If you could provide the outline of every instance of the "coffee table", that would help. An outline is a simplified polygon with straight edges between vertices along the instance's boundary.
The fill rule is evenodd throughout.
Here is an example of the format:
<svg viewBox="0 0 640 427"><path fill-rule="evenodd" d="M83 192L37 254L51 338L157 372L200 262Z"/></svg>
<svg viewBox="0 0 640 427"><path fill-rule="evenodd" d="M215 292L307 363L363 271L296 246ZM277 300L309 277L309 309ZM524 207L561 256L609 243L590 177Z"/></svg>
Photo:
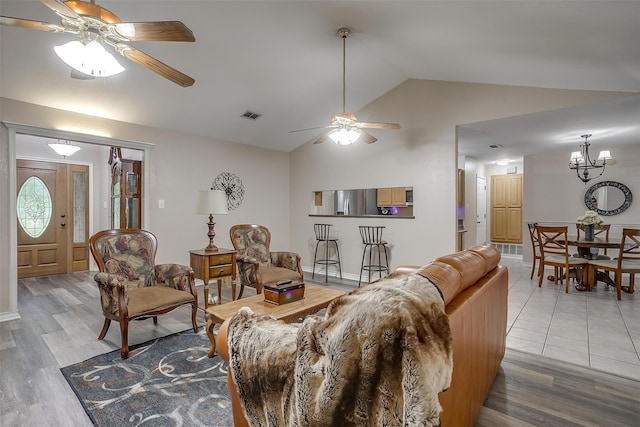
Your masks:
<svg viewBox="0 0 640 427"><path fill-rule="evenodd" d="M207 357L213 357L216 345L213 331L215 324L221 324L243 307L248 307L255 313L260 315L265 314L269 315L275 318L290 322L301 320L306 316L317 312L326 307L335 299L345 294L344 292L326 287L306 284L304 298L297 301L281 305L277 305L264 301L264 295L260 294L223 304L210 306L205 311L208 315L208 319L206 325L206 332L211 342L211 346Z"/></svg>

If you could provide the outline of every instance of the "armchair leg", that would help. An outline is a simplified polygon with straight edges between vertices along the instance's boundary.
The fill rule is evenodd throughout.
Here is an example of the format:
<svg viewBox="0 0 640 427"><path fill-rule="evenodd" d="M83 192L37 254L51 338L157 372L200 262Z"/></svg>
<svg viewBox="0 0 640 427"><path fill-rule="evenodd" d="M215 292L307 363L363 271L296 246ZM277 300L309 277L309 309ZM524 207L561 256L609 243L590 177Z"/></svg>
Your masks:
<svg viewBox="0 0 640 427"><path fill-rule="evenodd" d="M244 284L241 283L240 289L237 299L240 299L241 298L243 294L244 288L245 287Z"/></svg>
<svg viewBox="0 0 640 427"><path fill-rule="evenodd" d="M190 305L192 305L192 324L194 333L197 333L198 331L198 327L196 321L197 310L197 306L195 303Z"/></svg>
<svg viewBox="0 0 640 427"><path fill-rule="evenodd" d="M128 320L129 319L125 318L120 320L121 338L121 359L128 359Z"/></svg>
<svg viewBox="0 0 640 427"><path fill-rule="evenodd" d="M153 316L153 321L154 325L157 325L158 320L157 317L158 316Z"/></svg>
<svg viewBox="0 0 640 427"><path fill-rule="evenodd" d="M105 337L110 325L111 321L110 319L106 318L101 331L98 337L98 340L101 340Z"/></svg>

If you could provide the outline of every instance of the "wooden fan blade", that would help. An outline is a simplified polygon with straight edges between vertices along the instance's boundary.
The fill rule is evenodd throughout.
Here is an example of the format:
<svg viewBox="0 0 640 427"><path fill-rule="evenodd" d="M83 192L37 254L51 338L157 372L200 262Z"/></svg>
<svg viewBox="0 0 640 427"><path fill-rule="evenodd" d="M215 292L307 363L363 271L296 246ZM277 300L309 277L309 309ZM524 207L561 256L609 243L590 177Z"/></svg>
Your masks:
<svg viewBox="0 0 640 427"><path fill-rule="evenodd" d="M64 28L58 25L53 24L45 22L2 16L0 16L0 24L24 28L44 31L51 32L65 32Z"/></svg>
<svg viewBox="0 0 640 427"><path fill-rule="evenodd" d="M145 53L123 43L116 44L117 51L128 59L166 78L183 87L188 87L193 85L195 81L194 79L169 66Z"/></svg>
<svg viewBox="0 0 640 427"><path fill-rule="evenodd" d="M313 141L313 144L318 144L324 142L328 137L329 133L333 132L330 130L324 133Z"/></svg>
<svg viewBox="0 0 640 427"><path fill-rule="evenodd" d="M399 124L395 123L376 123L374 122L370 123L362 122L364 123L360 123L359 127L363 128L376 129L396 129L396 130L401 128Z"/></svg>
<svg viewBox="0 0 640 427"><path fill-rule="evenodd" d="M360 133L362 139L365 143L369 144L373 143L377 141L377 138L376 138L368 133L360 129L357 130L357 132Z"/></svg>
<svg viewBox="0 0 640 427"><path fill-rule="evenodd" d="M111 32L121 37L131 41L167 41L194 42L195 38L191 30L179 21L158 21L156 22L143 22L121 23L111 24L108 26Z"/></svg>
<svg viewBox="0 0 640 427"><path fill-rule="evenodd" d="M60 0L40 0L42 3L56 13L65 17L73 19L78 19L79 15Z"/></svg>
<svg viewBox="0 0 640 427"><path fill-rule="evenodd" d="M320 126L318 127L314 127L310 128L300 129L289 131L289 133L301 132L304 131L320 129L327 128L324 126Z"/></svg>

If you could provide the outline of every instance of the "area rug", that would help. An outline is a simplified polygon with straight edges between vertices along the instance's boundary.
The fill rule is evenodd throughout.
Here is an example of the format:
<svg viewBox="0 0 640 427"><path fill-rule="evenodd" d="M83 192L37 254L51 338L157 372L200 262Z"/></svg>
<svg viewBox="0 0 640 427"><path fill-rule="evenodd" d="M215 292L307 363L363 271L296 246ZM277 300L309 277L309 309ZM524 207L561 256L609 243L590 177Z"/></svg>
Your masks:
<svg viewBox="0 0 640 427"><path fill-rule="evenodd" d="M231 406L227 386L227 364L219 357L208 358L209 341L202 328L197 334L189 330L136 345L130 347L129 358L122 361L119 349L60 369L76 394L94 425L102 427L141 426L232 426Z"/></svg>

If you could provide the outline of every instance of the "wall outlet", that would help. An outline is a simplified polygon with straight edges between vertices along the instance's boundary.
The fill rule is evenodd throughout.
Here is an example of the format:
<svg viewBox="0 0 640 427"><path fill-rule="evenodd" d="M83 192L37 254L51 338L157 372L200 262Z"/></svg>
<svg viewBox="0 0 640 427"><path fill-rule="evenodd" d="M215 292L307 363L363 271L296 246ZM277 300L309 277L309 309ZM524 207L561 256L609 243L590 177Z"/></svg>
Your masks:
<svg viewBox="0 0 640 427"><path fill-rule="evenodd" d="M163 200L159 200L158 203L158 207L161 209L165 208L165 201Z"/></svg>

